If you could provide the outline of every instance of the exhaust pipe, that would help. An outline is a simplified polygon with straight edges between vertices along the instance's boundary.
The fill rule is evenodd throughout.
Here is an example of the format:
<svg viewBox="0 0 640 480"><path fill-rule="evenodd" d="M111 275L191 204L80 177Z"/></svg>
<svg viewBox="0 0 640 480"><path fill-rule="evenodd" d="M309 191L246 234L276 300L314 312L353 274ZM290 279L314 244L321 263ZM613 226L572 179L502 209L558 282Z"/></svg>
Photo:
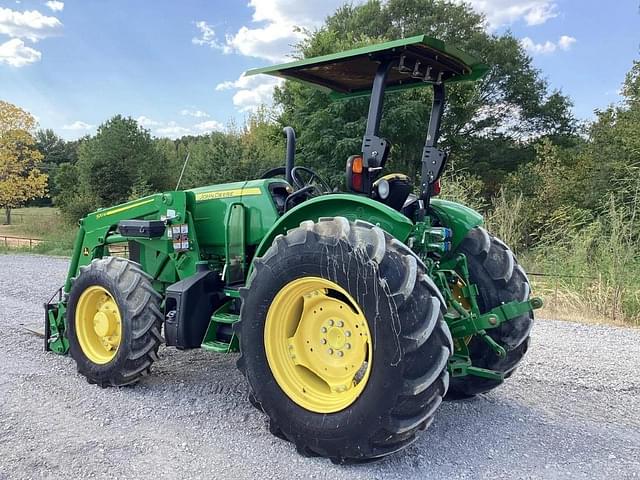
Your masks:
<svg viewBox="0 0 640 480"><path fill-rule="evenodd" d="M289 126L284 127L283 131L286 136L287 142L286 147L285 168L286 172L285 176L287 182L291 185L293 181L291 173L294 167L295 153L296 139L295 132L293 128Z"/></svg>

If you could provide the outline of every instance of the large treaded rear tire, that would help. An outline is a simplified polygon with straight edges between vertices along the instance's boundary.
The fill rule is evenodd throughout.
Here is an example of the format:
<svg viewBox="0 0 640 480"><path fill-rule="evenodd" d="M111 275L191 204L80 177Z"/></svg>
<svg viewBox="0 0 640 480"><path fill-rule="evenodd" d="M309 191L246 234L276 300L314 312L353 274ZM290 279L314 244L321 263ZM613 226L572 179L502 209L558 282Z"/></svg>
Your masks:
<svg viewBox="0 0 640 480"><path fill-rule="evenodd" d="M382 457L404 448L415 440L418 433L429 425L448 388L447 361L452 351L452 340L443 316L444 300L417 258L406 246L377 227L362 221L351 222L341 217L302 222L299 227L279 236L263 257L256 260L246 288L242 290L241 320L235 327L240 339L241 355L237 365L246 377L251 389L249 397L252 403L269 417L270 432L293 443L302 455L328 457L335 463L360 462ZM373 359L370 377L364 390L350 406L336 413L320 414L304 409L292 401L279 386L270 370L265 351L264 330L266 316L272 301L283 285L303 276L318 276L336 283L346 290L362 308L373 337Z"/></svg>
<svg viewBox="0 0 640 480"><path fill-rule="evenodd" d="M87 378L89 383L97 384L103 387L128 385L136 382L149 373L152 363L158 359L157 353L159 346L162 342L161 329L163 318L160 308L161 296L153 289L150 276L140 269L139 264L116 256L93 260L88 266L81 267L79 275L74 279L68 302L67 318L70 353L76 362L78 371ZM95 285L105 288L115 299L122 318L122 329L121 342L114 358L106 364L97 364L92 362L83 351L76 334L76 307L81 294L88 288Z"/></svg>
<svg viewBox="0 0 640 480"><path fill-rule="evenodd" d="M467 234L457 252L466 254L471 282L477 285L479 290L478 305L482 314L499 305L513 301L526 301L530 294L530 286L527 276L512 252L502 241L491 235L483 227L476 227ZM534 320L533 313L530 312L504 323L498 328L487 330L488 334L508 352L504 358L498 357L492 349L480 338L474 335L468 346L473 366L503 372L506 379L512 375L527 351L530 341L529 336ZM504 382L470 375L464 377L452 378L448 398L463 398L490 391Z"/></svg>

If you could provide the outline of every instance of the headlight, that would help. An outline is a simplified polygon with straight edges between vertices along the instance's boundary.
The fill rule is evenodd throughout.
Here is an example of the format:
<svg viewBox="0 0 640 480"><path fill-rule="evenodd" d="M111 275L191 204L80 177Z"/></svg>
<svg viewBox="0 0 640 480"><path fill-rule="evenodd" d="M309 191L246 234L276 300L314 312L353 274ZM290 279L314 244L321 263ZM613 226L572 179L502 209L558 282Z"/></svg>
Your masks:
<svg viewBox="0 0 640 480"><path fill-rule="evenodd" d="M377 192L380 199L384 200L389 196L390 188L389 183L385 178L381 179L377 182Z"/></svg>

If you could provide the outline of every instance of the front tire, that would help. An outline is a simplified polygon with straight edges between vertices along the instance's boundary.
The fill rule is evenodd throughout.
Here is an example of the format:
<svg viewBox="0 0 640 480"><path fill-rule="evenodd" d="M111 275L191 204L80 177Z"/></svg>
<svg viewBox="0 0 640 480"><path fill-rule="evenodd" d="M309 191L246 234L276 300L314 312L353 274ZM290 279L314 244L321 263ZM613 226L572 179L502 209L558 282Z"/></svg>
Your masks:
<svg viewBox="0 0 640 480"><path fill-rule="evenodd" d="M157 354L162 338L160 333L163 317L160 311L161 296L153 289L150 277L140 269L138 264L119 257L108 257L92 261L88 266L81 267L79 275L75 279L70 293L67 310L68 337L71 355L77 363L78 372L85 376L89 382L103 386L121 386L134 383L149 373L152 363L158 358Z"/></svg>
<svg viewBox="0 0 640 480"><path fill-rule="evenodd" d="M501 304L516 301L525 301L529 299L530 289L528 278L512 252L502 241L492 236L483 227L476 227L467 234L458 251L466 255L471 283L475 283L479 290L478 305L481 313L485 313ZM473 336L468 345L472 364L477 367L502 372L507 379L511 376L528 350L530 340L529 336L534 320L533 313L529 312L516 318L507 321L497 328L486 330L496 342L504 347L507 353L502 359L479 336ZM501 385L503 381L469 375L464 377L452 378L449 393L450 398L464 398L487 392Z"/></svg>
<svg viewBox="0 0 640 480"><path fill-rule="evenodd" d="M415 440L417 434L430 424L448 386L447 362L452 350L452 340L442 316L444 301L412 251L379 228L362 221L351 222L338 217L304 222L299 227L278 238L264 256L256 260L246 289L242 290L241 320L236 326L242 354L237 364L250 383L252 403L268 415L271 433L294 443L301 454L328 457L337 463L363 461L384 456L403 448ZM337 386L332 383L342 368L354 378ZM361 340L347 349L345 342L354 337ZM345 329L342 333L334 330L336 326ZM308 334L297 339L299 331ZM338 366L334 374L325 373Z"/></svg>

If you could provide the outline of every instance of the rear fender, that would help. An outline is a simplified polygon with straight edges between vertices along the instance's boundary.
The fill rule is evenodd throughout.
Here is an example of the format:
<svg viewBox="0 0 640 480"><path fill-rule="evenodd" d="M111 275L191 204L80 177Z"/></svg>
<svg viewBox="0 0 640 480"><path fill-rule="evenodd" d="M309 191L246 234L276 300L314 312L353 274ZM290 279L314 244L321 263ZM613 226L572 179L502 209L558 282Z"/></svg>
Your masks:
<svg viewBox="0 0 640 480"><path fill-rule="evenodd" d="M323 217L344 217L351 221L363 220L378 226L400 241L405 242L413 228L413 223L405 216L388 206L367 197L350 194L330 194L311 199L295 207L279 218L263 239L257 249L254 258L264 255L277 236L299 226L301 222L308 220L316 221Z"/></svg>
<svg viewBox="0 0 640 480"><path fill-rule="evenodd" d="M470 230L478 226L483 225L484 220L481 214L471 208L455 202L435 198L430 200L430 210L443 226L450 228L453 232L452 241L452 251L456 251L459 246Z"/></svg>

